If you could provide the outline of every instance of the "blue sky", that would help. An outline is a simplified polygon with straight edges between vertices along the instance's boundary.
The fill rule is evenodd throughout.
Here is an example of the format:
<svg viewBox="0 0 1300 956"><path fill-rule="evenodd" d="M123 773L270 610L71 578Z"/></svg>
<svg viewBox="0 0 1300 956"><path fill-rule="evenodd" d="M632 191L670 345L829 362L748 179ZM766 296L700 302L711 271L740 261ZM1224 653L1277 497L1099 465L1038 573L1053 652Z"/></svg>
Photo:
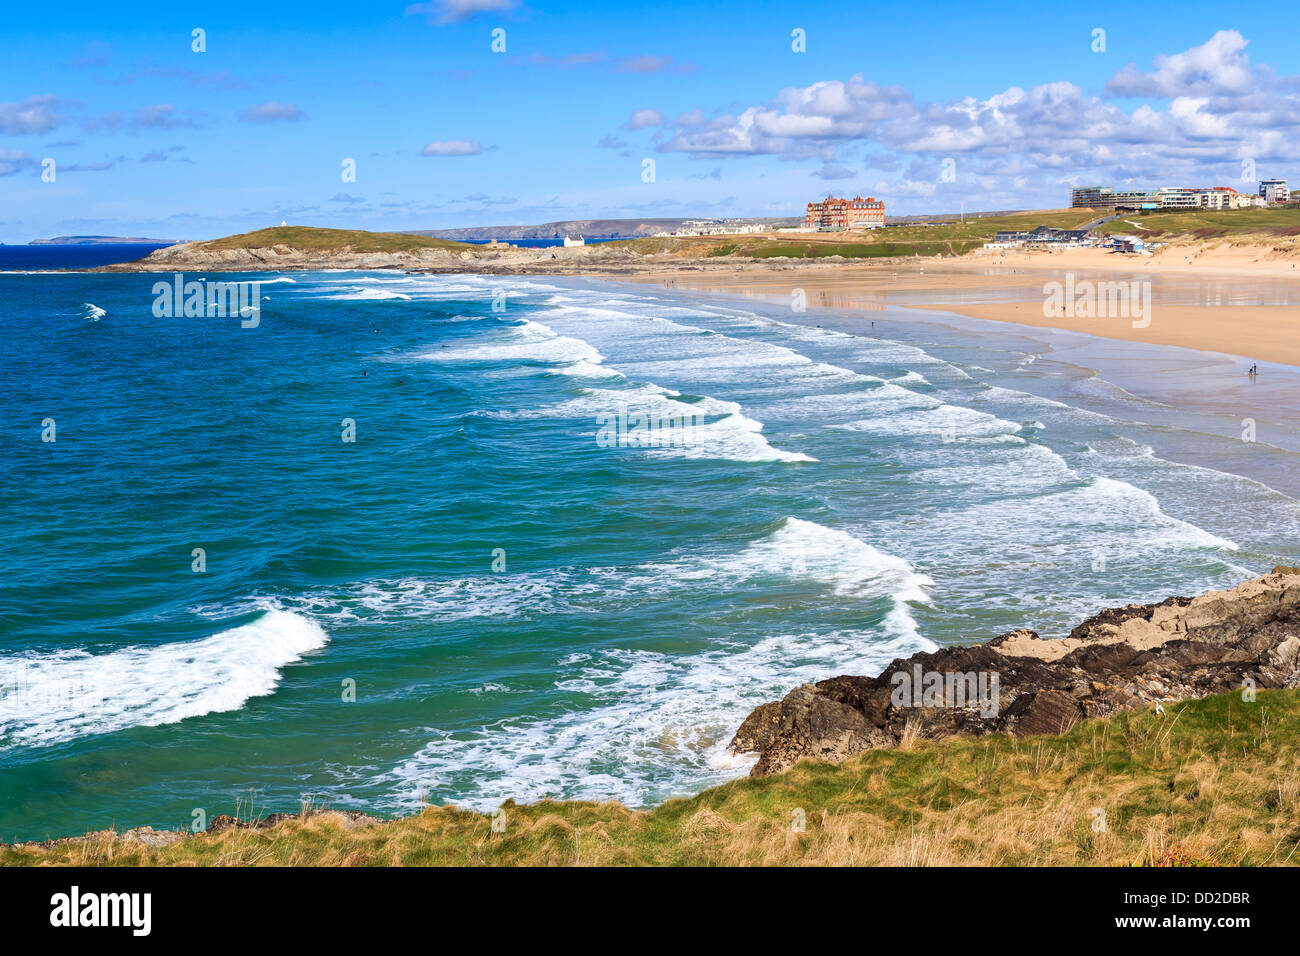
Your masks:
<svg viewBox="0 0 1300 956"><path fill-rule="evenodd" d="M1072 182L1254 186L1241 177L1300 177L1293 158L1300 118L1300 67L1293 11L1279 4L1148 3L1087 12L1046 4L623 3L606 8L558 0L444 0L370 3L175 3L16 5L7 8L0 34L0 241L91 233L201 239L280 223L383 229L416 229L592 217L799 215L805 202L831 191L882 195L893 214L1061 206ZM494 29L505 30L505 53L492 52ZM791 49L794 29L806 34L806 53ZM192 50L195 28L205 31L206 51ZM645 159L655 161L654 182L642 181ZM355 160L355 182L341 177L347 159ZM43 161L54 160L52 183L42 179ZM1096 29L1105 30L1105 51L1094 51Z"/></svg>

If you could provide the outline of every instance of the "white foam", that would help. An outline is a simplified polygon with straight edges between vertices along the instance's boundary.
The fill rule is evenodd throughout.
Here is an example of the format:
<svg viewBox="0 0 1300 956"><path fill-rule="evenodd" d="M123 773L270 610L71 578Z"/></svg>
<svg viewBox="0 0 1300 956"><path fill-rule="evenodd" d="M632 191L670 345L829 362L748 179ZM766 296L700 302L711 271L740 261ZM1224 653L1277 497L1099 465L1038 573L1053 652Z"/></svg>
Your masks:
<svg viewBox="0 0 1300 956"><path fill-rule="evenodd" d="M688 656L614 649L556 663L557 684L578 700L533 717L500 721L479 731L453 734L431 729L428 744L379 778L379 783L393 789L397 805L414 809L422 792L444 791L455 804L486 811L508 799L534 801L546 798L618 799L631 806L645 806L744 774L755 758L730 754L726 748L736 728L756 705L781 697L791 686L845 673L876 673L895 658L936 646L910 635L868 635L856 631L825 634L782 634L764 638L748 647L727 647Z"/></svg>
<svg viewBox="0 0 1300 956"><path fill-rule="evenodd" d="M310 595L302 599L313 612L325 617L342 616L363 617L369 614L405 618L428 617L448 623L480 618L516 619L526 616L591 611L599 609L599 599L609 592L600 573L590 574L569 569L543 572L480 575L444 580L428 580L412 577L362 582L337 595Z"/></svg>
<svg viewBox="0 0 1300 956"><path fill-rule="evenodd" d="M557 365L571 365L585 363L582 367L586 369L603 363L604 357L594 347L582 340L560 335L545 325L529 320L510 326L494 341L476 345L435 349L421 353L420 359L438 362L478 362L501 363L533 362Z"/></svg>
<svg viewBox="0 0 1300 956"><path fill-rule="evenodd" d="M562 418L591 421L593 441L597 435L601 416L617 417L623 410L629 415L642 415L659 422L672 416L693 416L691 426L684 430L685 442L681 444L664 442L665 448L650 443L626 445L656 457L728 460L746 462L808 462L817 460L805 454L774 448L762 434L763 423L745 415L738 403L705 396L684 400L679 392L649 382L622 389L585 388L580 396L561 403L532 409L484 413L491 417L515 419ZM582 375L566 367L566 374Z"/></svg>
<svg viewBox="0 0 1300 956"><path fill-rule="evenodd" d="M930 385L930 383L925 377L914 371L909 371L903 375L892 378L888 381L901 385L914 384Z"/></svg>
<svg viewBox="0 0 1300 956"><path fill-rule="evenodd" d="M1139 538L1139 546L1150 548L1190 547L1236 551L1240 548L1235 542L1213 534L1188 522L1169 516L1163 511L1154 495L1129 483L1106 477L1096 477L1081 495L1091 505L1096 501L1096 510L1089 512L1094 518L1112 518L1117 527L1135 519L1139 526L1150 530Z"/></svg>
<svg viewBox="0 0 1300 956"><path fill-rule="evenodd" d="M931 435L959 442L982 438L1016 434L1023 426L989 414L960 406L939 404L931 408L912 410L905 413L855 421L834 427L886 436L916 436Z"/></svg>
<svg viewBox="0 0 1300 956"><path fill-rule="evenodd" d="M929 578L914 571L906 560L881 551L846 532L788 516L769 536L754 543L735 556L705 561L700 565L704 570L726 577L733 585L761 575L785 574L818 581L830 586L836 595L863 597L890 597L898 601L928 601L923 588L933 583Z"/></svg>
<svg viewBox="0 0 1300 956"><path fill-rule="evenodd" d="M559 568L539 571L483 574L444 580L429 580L412 577L363 581L336 592L317 592L297 599L304 611L322 619L356 618L374 615L405 618L428 617L447 623L479 618L507 619L565 613L602 613L624 608L643 599L697 590L707 582L725 590L737 589L768 577L819 586L823 593L863 600L884 597L896 603L929 601L924 590L933 583L903 559L883 552L845 532L788 516L767 536L754 540L736 553L718 554L693 550L631 567Z"/></svg>
<svg viewBox="0 0 1300 956"><path fill-rule="evenodd" d="M541 613L547 603L632 615L640 601L765 587L769 577L804 586L806 602L840 601L878 619L876 626L860 631L780 633L752 638L740 632L692 655L616 647L568 654L554 663L554 684L562 696L530 709L528 716L504 720L480 730L452 733L430 728L428 743L376 781L394 791L398 804L413 807L422 791L442 791L458 804L487 810L506 799L533 800L549 797L619 799L638 807L743 774L753 758L729 754L726 747L735 729L754 706L782 696L790 687L842 673L876 674L892 659L937 646L920 635L907 604L923 600L930 581L901 558L887 554L848 533L796 518L786 518L769 533L733 553L687 553L635 567L556 572L547 581L545 598L528 608ZM407 614L418 592L408 586L400 603L383 608ZM438 589L434 604L440 617L450 593ZM530 575L530 588L542 582Z"/></svg>
<svg viewBox="0 0 1300 956"><path fill-rule="evenodd" d="M364 284L376 286L399 285L415 299L427 301L458 300L494 300L501 297L507 300L545 293L561 291L559 287L540 282L534 279L523 280L504 277L458 274L454 276L416 275L399 276L355 274L344 278L316 280L319 286ZM354 270L340 270L351 274Z"/></svg>
<svg viewBox="0 0 1300 956"><path fill-rule="evenodd" d="M0 741L7 745L48 745L94 734L110 733L132 727L165 725L204 714L240 710L250 698L272 694L280 682L281 669L328 643L326 631L306 616L271 608L251 622L196 641L123 648L98 655L79 650L0 657L0 678L6 691L0 698Z"/></svg>
<svg viewBox="0 0 1300 956"><path fill-rule="evenodd" d="M646 453L653 456L695 459L721 459L742 462L816 462L815 458L804 453L775 448L762 435L763 423L742 414L731 414L717 421L694 426L692 439L685 447L649 448Z"/></svg>
<svg viewBox="0 0 1300 956"><path fill-rule="evenodd" d="M1071 392L1089 399L1099 399L1131 406L1152 406L1164 408L1174 407L1167 404L1140 397L1118 385L1095 375L1075 381L1070 387Z"/></svg>
<svg viewBox="0 0 1300 956"><path fill-rule="evenodd" d="M356 301L378 301L394 299L399 300L411 300L410 295L388 290L371 288L353 288L348 290L322 297L331 300Z"/></svg>
<svg viewBox="0 0 1300 956"><path fill-rule="evenodd" d="M954 454L963 446L944 444L928 449L908 449L906 456L915 469L909 476L909 480L930 484L946 485L942 492L946 499L958 494L963 498L985 499L992 495L1033 495L1059 489L1068 483L1077 481L1079 476L1061 456L1045 445L1017 438L995 445L982 444L968 456Z"/></svg>
<svg viewBox="0 0 1300 956"><path fill-rule="evenodd" d="M1138 562L1145 564L1166 560L1170 552L1187 556L1188 551L1238 551L1238 544L1164 512L1152 494L1129 483L1106 477L1092 477L1023 497L1008 497L936 514L926 522L934 527L911 525L911 532L930 540L942 528L944 545L951 553L967 552L980 553L996 547L1001 561L1009 561L1012 553L1030 556L1037 571L1044 574L1050 564L1087 567L1094 553L1107 553L1111 564L1121 567Z"/></svg>
<svg viewBox="0 0 1300 956"><path fill-rule="evenodd" d="M602 379L623 379L624 375L616 370L599 363L583 359L568 364L560 370L564 374L577 378Z"/></svg>

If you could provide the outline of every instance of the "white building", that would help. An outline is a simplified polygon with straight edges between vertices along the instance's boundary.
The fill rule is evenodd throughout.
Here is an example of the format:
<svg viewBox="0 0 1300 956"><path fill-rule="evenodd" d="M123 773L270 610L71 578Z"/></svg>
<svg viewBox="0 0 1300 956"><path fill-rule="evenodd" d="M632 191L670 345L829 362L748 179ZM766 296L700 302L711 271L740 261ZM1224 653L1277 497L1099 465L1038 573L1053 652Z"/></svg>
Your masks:
<svg viewBox="0 0 1300 956"><path fill-rule="evenodd" d="M581 236L573 237L566 235L563 241L563 246L567 248L570 247L578 247L585 246L585 239Z"/></svg>
<svg viewBox="0 0 1300 956"><path fill-rule="evenodd" d="M1286 202L1288 197L1287 181L1279 179L1260 181L1259 196L1264 198L1267 204L1282 204Z"/></svg>
<svg viewBox="0 0 1300 956"><path fill-rule="evenodd" d="M1162 209L1213 209L1217 210L1247 208L1257 204L1266 204L1264 185L1262 182L1258 197L1240 193L1228 186L1203 187L1166 187L1155 189L1114 190L1108 187L1086 187L1071 189L1071 206L1075 208L1094 208L1140 210L1144 211ZM1268 181L1281 186L1282 198L1274 201L1285 202L1285 181Z"/></svg>
<svg viewBox="0 0 1300 956"><path fill-rule="evenodd" d="M727 221L720 222L715 220L685 220L680 228L671 232L658 232L654 237L675 238L756 234L772 231L770 225L763 223L746 223Z"/></svg>

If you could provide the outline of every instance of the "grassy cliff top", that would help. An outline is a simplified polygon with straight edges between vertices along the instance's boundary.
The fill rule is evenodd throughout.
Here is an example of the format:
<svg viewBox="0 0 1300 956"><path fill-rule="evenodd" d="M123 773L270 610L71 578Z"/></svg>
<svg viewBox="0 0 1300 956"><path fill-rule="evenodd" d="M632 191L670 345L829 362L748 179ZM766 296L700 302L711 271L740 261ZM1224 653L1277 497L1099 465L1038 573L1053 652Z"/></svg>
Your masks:
<svg viewBox="0 0 1300 956"><path fill-rule="evenodd" d="M1252 703L1237 693L1166 705L1163 716L1149 710L1081 723L1061 736L956 738L917 742L906 749L869 751L837 766L806 762L779 776L742 779L642 812L615 803L557 802L504 806L503 828L483 814L443 807L394 821L350 821L340 813L320 812L257 828L233 827L151 847L108 831L50 845L0 846L0 865L640 865L881 864L904 865L1271 865L1300 863L1300 691L1261 691Z"/></svg>
<svg viewBox="0 0 1300 956"><path fill-rule="evenodd" d="M1124 214L1122 218L1099 227L1098 233L1134 234L1166 241L1181 239L1198 240L1219 238L1246 239L1257 237L1262 240L1285 236L1300 235L1300 206L1217 211L1207 210L1167 211Z"/></svg>
<svg viewBox="0 0 1300 956"><path fill-rule="evenodd" d="M839 255L848 258L869 258L918 255L959 255L980 247L998 232L1006 230L1027 231L1042 225L1058 228L1077 228L1104 215L1089 208L1029 211L928 223L914 223L884 228L838 233L783 233L779 234L623 240L604 244L613 247L621 245L641 253L670 252L686 256L737 255L761 258L780 257L814 258Z"/></svg>
<svg viewBox="0 0 1300 956"><path fill-rule="evenodd" d="M595 247L598 251L630 250L642 254L669 254L685 257L733 255L763 258L783 256L804 258L840 255L847 258L923 255L959 255L977 248L1001 230L1029 230L1041 225L1074 229L1101 215L1093 210L1066 209L1030 211L929 223L914 223L890 228L840 233L784 234L615 240ZM210 251L264 248L282 245L306 252L394 253L421 249L482 250L482 246L415 234L289 226L270 228L203 242L198 247Z"/></svg>
<svg viewBox="0 0 1300 956"><path fill-rule="evenodd" d="M470 244L413 234L294 226L283 226L264 229L202 242L202 247L210 250L266 248L282 245L309 252L341 252L368 253L399 252L431 248L454 249L471 249L476 247Z"/></svg>

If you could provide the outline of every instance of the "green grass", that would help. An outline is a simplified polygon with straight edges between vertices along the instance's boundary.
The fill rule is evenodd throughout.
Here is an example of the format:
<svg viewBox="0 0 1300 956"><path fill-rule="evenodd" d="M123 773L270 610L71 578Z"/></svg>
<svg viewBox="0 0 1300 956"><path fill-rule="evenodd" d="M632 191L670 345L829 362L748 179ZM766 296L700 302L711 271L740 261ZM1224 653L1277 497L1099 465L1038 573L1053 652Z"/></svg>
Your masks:
<svg viewBox="0 0 1300 956"><path fill-rule="evenodd" d="M333 229L295 226L269 228L207 241L202 244L204 248L212 250L266 248L281 245L308 252L335 252L350 251L356 253L402 252L423 249L468 249L481 248L474 245L426 236L399 233Z"/></svg>
<svg viewBox="0 0 1300 956"><path fill-rule="evenodd" d="M1003 230L1027 231L1042 225L1060 228L1076 228L1100 216L1093 210L1075 210L1030 211L982 218L971 218L924 225L916 224L847 233L787 234L676 238L648 238L611 243L643 254L664 253L686 256L719 256L817 258L836 256L851 258L958 255L974 250Z"/></svg>
<svg viewBox="0 0 1300 956"><path fill-rule="evenodd" d="M107 832L46 847L0 846L0 863L108 865L724 865L728 864L1267 865L1300 863L1300 691L1270 691L1249 704L1234 694L1168 705L1163 717L1148 710L1080 724L1061 736L958 738L917 744L906 750L872 751L837 766L806 762L777 777L739 780L641 812L613 803L548 802L504 808L505 829L494 833L489 816L450 808L429 808L415 817L352 826L339 814L323 812L261 828L230 829L183 839L166 848L150 849Z"/></svg>
<svg viewBox="0 0 1300 956"><path fill-rule="evenodd" d="M954 240L946 239L903 241L851 242L810 242L806 238L802 242L768 241L753 242L747 245L735 245L729 252L715 251L711 255L743 255L755 258L793 257L808 258L820 258L838 256L851 259L914 256L960 255L980 246L984 240Z"/></svg>
<svg viewBox="0 0 1300 956"><path fill-rule="evenodd" d="M1135 235L1167 241L1181 239L1248 238L1254 234L1263 239L1300 235L1300 207L1280 207L1221 211L1195 210L1124 214L1122 218L1098 228L1098 233Z"/></svg>
<svg viewBox="0 0 1300 956"><path fill-rule="evenodd" d="M832 256L851 258L958 255L974 250L1001 230L1027 230L1042 225L1073 229L1098 216L1092 210L1044 210L923 225L910 225L849 233L686 238L654 237L613 241L601 244L602 251L624 249L646 255L822 258ZM306 252L394 253L427 249L473 250L482 246L411 234L285 226L270 228L203 242L202 248L213 250L265 248L282 245Z"/></svg>

